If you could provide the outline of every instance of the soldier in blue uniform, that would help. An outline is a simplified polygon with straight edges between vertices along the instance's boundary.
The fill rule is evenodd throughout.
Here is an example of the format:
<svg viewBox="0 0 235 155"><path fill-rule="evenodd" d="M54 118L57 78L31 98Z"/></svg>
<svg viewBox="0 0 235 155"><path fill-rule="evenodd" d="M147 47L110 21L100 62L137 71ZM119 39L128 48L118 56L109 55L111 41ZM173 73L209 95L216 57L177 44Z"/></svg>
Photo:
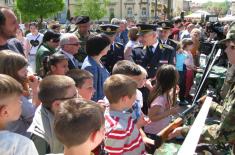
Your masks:
<svg viewBox="0 0 235 155"><path fill-rule="evenodd" d="M124 60L124 46L120 43L114 41L115 39L116 34L119 27L120 26L109 24L103 24L105 25L100 25L101 34L102 33L103 33L107 35L111 41L112 43L110 49L107 54L108 55L103 56L101 60L103 64L110 73L112 72L113 67L117 61Z"/></svg>
<svg viewBox="0 0 235 155"><path fill-rule="evenodd" d="M137 24L137 28L139 29L139 34L141 38L141 42L143 43L143 47L137 47L133 49L132 54L132 58L136 63L141 65L142 66L146 69L148 74L148 78L154 78L159 67L164 64L174 64L175 56L174 48L168 45L164 45L159 42L157 38L158 36L156 31L157 27L156 25L148 24ZM149 92L146 88L141 89L141 90L143 94L144 105L143 106L143 111L146 115L147 113L147 109L148 109L147 105L147 101Z"/></svg>
<svg viewBox="0 0 235 155"><path fill-rule="evenodd" d="M151 78L155 77L157 69L158 68L163 64L174 64L175 59L175 55L174 48L166 44L163 44L159 42L157 38L158 36L155 30L156 30L157 26L156 25L146 24L137 24L138 30L139 28L139 33L142 37L142 41L144 46L142 50L138 48L133 49L133 60L141 65L146 69L148 73L148 77Z"/></svg>
<svg viewBox="0 0 235 155"><path fill-rule="evenodd" d="M171 29L174 27L173 24L172 24L168 21L161 21L163 22L158 22L158 25L162 28L158 28L159 36L159 42L163 44L166 44L174 48L175 54L176 54L177 43L174 40L170 39L169 38L170 34L171 36Z"/></svg>

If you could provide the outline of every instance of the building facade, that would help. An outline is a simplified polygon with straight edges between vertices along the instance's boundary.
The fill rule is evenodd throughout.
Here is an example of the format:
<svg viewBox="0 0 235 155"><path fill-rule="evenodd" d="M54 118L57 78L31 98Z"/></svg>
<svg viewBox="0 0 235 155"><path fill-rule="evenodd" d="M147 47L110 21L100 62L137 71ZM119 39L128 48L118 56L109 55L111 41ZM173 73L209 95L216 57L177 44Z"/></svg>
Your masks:
<svg viewBox="0 0 235 155"><path fill-rule="evenodd" d="M109 21L110 17L110 16L114 16L115 18L124 19L131 18L137 21L153 21L157 19L159 19L163 20L166 16L166 9L168 5L168 1L166 0L110 0L109 6L107 8L107 13L105 17L100 20L103 21ZM184 0L171 0L171 15L174 16L179 15L180 13L183 9L183 4ZM78 0L67 0L68 5L71 13L71 17L75 15L76 9L80 9L79 8Z"/></svg>

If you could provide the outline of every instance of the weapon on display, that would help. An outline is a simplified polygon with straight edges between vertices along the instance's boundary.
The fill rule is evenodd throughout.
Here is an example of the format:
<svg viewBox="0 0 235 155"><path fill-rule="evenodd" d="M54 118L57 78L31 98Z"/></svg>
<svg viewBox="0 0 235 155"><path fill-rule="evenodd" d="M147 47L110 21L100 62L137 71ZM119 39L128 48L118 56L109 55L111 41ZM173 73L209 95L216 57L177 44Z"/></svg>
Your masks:
<svg viewBox="0 0 235 155"><path fill-rule="evenodd" d="M166 141L168 137L168 136L174 129L183 125L184 124L184 120L188 120L190 118L195 115L195 113L199 111L200 108L202 103L205 101L206 97L207 96L203 96L199 99L197 99L202 90L203 85L209 74L211 69L214 64L216 60L220 55L221 50L219 49L217 52L215 49L216 44L217 46L217 42L215 42L215 43L212 50L210 55L209 60L203 73L202 77L198 86L191 106L181 113L177 119L176 119L166 127L157 134L157 136L161 138L162 142Z"/></svg>

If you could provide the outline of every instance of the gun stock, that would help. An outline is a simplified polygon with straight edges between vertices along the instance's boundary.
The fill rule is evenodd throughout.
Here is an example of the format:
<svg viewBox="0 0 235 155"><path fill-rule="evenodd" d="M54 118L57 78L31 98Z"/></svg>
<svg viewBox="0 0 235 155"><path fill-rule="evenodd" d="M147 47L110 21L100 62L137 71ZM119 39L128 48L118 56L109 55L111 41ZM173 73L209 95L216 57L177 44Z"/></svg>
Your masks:
<svg viewBox="0 0 235 155"><path fill-rule="evenodd" d="M174 129L183 125L183 119L180 117L179 117L171 123L157 134L157 135L161 137L163 141L167 140L168 136Z"/></svg>
<svg viewBox="0 0 235 155"><path fill-rule="evenodd" d="M166 127L160 131L157 135L157 136L162 137L160 138L164 141L167 140L168 136L174 129L183 125L184 121L184 119L188 119L189 117L193 116L194 112L198 110L195 110L201 105L203 104L207 96L206 95L202 96L199 100L198 98L197 102L190 107L188 108L180 114L178 115L181 116L176 119Z"/></svg>

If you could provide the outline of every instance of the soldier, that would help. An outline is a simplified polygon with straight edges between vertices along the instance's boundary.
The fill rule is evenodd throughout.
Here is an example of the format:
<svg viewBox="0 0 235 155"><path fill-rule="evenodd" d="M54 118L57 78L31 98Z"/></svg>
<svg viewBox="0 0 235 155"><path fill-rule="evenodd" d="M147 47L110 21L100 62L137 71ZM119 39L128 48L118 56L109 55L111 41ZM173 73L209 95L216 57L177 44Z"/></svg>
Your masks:
<svg viewBox="0 0 235 155"><path fill-rule="evenodd" d="M117 61L118 62L120 60L124 60L124 46L120 43L114 41L116 36L117 31L119 27L120 26L109 24L103 24L105 25L100 25L101 32L107 35L111 41L111 43L112 43L109 51L108 51L107 55L103 56L102 61L103 64L110 73L112 72L113 67Z"/></svg>
<svg viewBox="0 0 235 155"><path fill-rule="evenodd" d="M176 53L177 43L171 39L169 39L169 37L171 34L171 29L175 27L168 21L164 21L162 22L158 22L158 25L162 27L160 28L158 28L159 34L159 42L163 44L166 44L173 47Z"/></svg>
<svg viewBox="0 0 235 155"><path fill-rule="evenodd" d="M81 42L81 47L78 52L75 56L78 61L82 63L87 55L86 51L85 50L86 43L88 39L90 36L94 36L95 34L90 32L90 18L87 16L80 16L75 19L75 23L77 26L77 30L74 32L77 36Z"/></svg>
<svg viewBox="0 0 235 155"><path fill-rule="evenodd" d="M132 58L136 63L141 65L142 66L146 69L148 74L148 78L154 78L156 74L157 69L163 64L174 64L174 61L173 61L175 57L174 53L174 49L170 46L161 44L157 39L157 35L156 30L157 26L156 25L148 24L137 24L137 27L139 30L140 39L143 45L143 47L140 46L133 49L132 54ZM143 111L146 115L147 113L147 108L148 110L147 104L147 100L149 92L150 91L146 88L141 89L141 90L143 94L144 105L143 106Z"/></svg>
<svg viewBox="0 0 235 155"><path fill-rule="evenodd" d="M233 155L235 152L235 125L234 121L235 117L235 83L234 81L230 84L230 88L226 96L222 105L216 103L212 103L211 110L215 111L213 112L221 115L221 119L220 124L206 125L202 134L201 139L208 143L219 144L224 143L222 144L228 143L232 145L233 145ZM228 57L229 61L232 65L235 65L235 22L234 22L230 25L230 29L225 39L220 42L225 42L226 44L226 49L225 51ZM186 135L189 129L189 127L179 127L174 130L169 136L169 138L172 138L179 135Z"/></svg>
<svg viewBox="0 0 235 155"><path fill-rule="evenodd" d="M133 57L133 60L138 63L139 62L143 63L141 65L147 70L149 78L153 78L155 75L158 67L159 67L163 64L174 64L175 54L173 47L170 46L165 44L165 45L160 43L157 39L157 35L156 31L155 31L157 27L156 25L146 24L137 24L137 26L139 30L139 35L142 36L142 41L144 46L142 50L142 52L140 48L135 48L133 51L133 56L138 54L142 56L139 56ZM139 60L142 59L143 57L143 60Z"/></svg>

